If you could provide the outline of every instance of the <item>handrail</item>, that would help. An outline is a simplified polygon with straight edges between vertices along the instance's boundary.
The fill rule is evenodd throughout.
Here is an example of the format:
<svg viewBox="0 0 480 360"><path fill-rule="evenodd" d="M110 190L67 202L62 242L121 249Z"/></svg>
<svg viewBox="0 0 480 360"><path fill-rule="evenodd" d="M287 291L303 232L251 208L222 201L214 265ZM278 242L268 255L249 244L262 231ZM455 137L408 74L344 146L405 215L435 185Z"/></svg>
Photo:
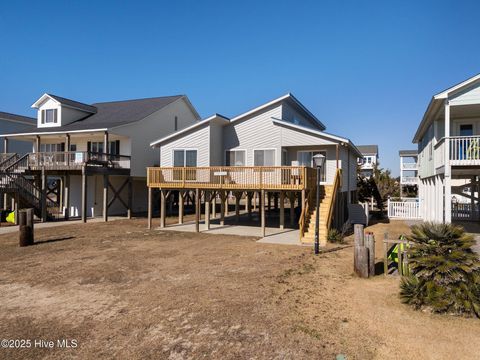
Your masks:
<svg viewBox="0 0 480 360"><path fill-rule="evenodd" d="M4 159L0 164L0 169L3 169L5 166L6 165L14 159L18 159L19 157L20 156L16 153L10 153L8 158ZM5 155L7 155L6 153Z"/></svg>
<svg viewBox="0 0 480 360"><path fill-rule="evenodd" d="M130 168L131 156L127 155L87 151L63 151L61 152L38 152L30 153L31 159L30 164L35 167L44 166L47 168L60 166L65 167L70 167L86 165L102 166L117 168Z"/></svg>
<svg viewBox="0 0 480 360"><path fill-rule="evenodd" d="M27 153L18 159L13 163L4 169L5 172L10 172L13 167L18 167L18 164L26 160L27 163L25 167L28 167L28 162L29 154Z"/></svg>
<svg viewBox="0 0 480 360"><path fill-rule="evenodd" d="M333 210L335 206L337 193L341 185L341 177L342 171L341 169L337 169L333 185L332 199L328 212L326 226L327 224L327 231L329 231L331 227L331 225L333 214Z"/></svg>

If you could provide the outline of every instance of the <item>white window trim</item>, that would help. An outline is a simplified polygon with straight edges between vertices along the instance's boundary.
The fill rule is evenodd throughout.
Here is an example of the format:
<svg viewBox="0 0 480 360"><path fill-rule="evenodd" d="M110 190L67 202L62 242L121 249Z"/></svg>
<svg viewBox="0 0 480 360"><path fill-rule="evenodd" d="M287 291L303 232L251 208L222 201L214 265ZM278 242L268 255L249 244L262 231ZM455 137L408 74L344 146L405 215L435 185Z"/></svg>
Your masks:
<svg viewBox="0 0 480 360"><path fill-rule="evenodd" d="M328 151L326 150L323 149L319 150L298 150L297 153L297 162L299 157L299 153L308 153L319 152L324 153L325 157L324 167L325 169L325 180L327 181L321 181L320 184L328 184L328 176L327 167L328 157L327 159Z"/></svg>
<svg viewBox="0 0 480 360"><path fill-rule="evenodd" d="M198 148L172 148L171 153L171 166L174 167L174 152L176 151L183 150L185 153L185 151L194 150L196 151L196 167L200 167L198 166L199 160L199 153ZM185 156L184 161L186 158Z"/></svg>
<svg viewBox="0 0 480 360"><path fill-rule="evenodd" d="M247 150L242 148L243 149L225 149L224 154L224 162L222 163L226 164L227 161L227 153L228 151L233 152L244 152L244 154L245 164L243 166L247 166ZM237 167L241 167L242 166L237 166ZM228 165L224 165L226 166ZM232 166L231 164L230 166Z"/></svg>
<svg viewBox="0 0 480 360"><path fill-rule="evenodd" d="M259 151L272 150L274 151L274 165L271 166L277 166L277 149L275 148L255 148L253 149L252 158L252 166L256 166L255 163L255 151Z"/></svg>

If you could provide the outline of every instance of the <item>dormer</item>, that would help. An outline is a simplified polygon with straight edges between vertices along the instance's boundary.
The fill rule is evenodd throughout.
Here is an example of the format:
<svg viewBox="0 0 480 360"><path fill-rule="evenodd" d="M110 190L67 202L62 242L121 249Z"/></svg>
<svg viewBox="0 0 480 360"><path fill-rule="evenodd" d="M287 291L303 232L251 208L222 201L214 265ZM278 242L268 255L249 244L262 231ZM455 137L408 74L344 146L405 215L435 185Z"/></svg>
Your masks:
<svg viewBox="0 0 480 360"><path fill-rule="evenodd" d="M33 104L31 107L37 109L37 128L56 127L60 127L89 116L97 112L96 107L68 99L46 93Z"/></svg>

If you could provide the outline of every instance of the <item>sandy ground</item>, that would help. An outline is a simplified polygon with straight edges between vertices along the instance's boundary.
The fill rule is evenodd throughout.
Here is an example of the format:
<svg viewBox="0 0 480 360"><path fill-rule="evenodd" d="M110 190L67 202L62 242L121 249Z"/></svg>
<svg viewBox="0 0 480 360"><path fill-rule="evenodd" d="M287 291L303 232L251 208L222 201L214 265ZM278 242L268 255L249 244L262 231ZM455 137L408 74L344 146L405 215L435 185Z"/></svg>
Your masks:
<svg viewBox="0 0 480 360"><path fill-rule="evenodd" d="M352 273L353 252L351 247L313 257L310 248L255 243L256 238L146 230L145 220L73 225L37 230L37 245L26 248L17 247L16 234L0 235L0 339L77 340L77 348L32 348L0 349L0 359L33 358L63 359L67 358L174 359L333 359L343 353L349 359L478 359L480 352L480 321L414 311L400 303L398 296L398 278L379 276L366 280L357 279ZM378 258L381 259L381 240L386 230L392 238L409 229L403 222L370 226L377 238Z"/></svg>

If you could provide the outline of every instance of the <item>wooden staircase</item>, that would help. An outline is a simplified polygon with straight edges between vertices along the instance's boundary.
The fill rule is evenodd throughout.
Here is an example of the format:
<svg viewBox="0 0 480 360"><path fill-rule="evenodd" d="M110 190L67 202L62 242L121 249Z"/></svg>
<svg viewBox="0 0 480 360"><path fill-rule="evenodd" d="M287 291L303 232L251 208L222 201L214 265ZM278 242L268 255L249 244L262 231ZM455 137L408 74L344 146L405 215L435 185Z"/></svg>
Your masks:
<svg viewBox="0 0 480 360"><path fill-rule="evenodd" d="M333 185L325 185L321 187L319 211L319 236L320 246L324 246L326 245L329 226L328 221L329 212L332 205L333 197ZM314 202L315 202L315 196L313 196L313 205L308 207L312 210L310 210L308 214L306 214L305 229L306 229L302 238L302 243L313 243L315 236L315 230L316 210ZM315 193L315 190L312 191Z"/></svg>
<svg viewBox="0 0 480 360"><path fill-rule="evenodd" d="M320 246L326 246L328 234L332 223L333 211L335 207L336 195L341 186L341 170L338 168L332 185L321 185L320 190L319 217L319 240ZM316 189L312 188L309 193L304 208L304 212L302 212L299 223L300 235L300 241L303 243L314 243L315 235L316 207Z"/></svg>
<svg viewBox="0 0 480 360"><path fill-rule="evenodd" d="M0 164L0 194L6 193L16 197L19 203L19 208L33 208L35 214L38 218L42 218L42 210L44 206L46 208L44 209L47 220L51 217L48 211L49 208L53 208L57 206L54 202L45 195L42 197L42 190L35 185L32 179L30 179L25 176L25 172L28 168L28 154L22 157L21 157L16 154L12 154L8 159L4 159Z"/></svg>

